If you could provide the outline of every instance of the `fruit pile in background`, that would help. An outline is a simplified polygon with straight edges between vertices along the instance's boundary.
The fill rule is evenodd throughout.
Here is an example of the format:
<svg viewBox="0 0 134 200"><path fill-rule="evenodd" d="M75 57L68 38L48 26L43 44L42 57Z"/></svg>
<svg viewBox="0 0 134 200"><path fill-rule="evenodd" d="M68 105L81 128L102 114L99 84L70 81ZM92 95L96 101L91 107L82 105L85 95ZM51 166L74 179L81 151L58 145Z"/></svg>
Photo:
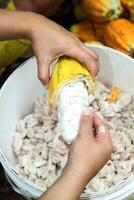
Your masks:
<svg viewBox="0 0 134 200"><path fill-rule="evenodd" d="M84 42L97 44L100 45L105 45L113 48L127 54L132 57L134 57L134 0L82 0L81 3L76 5L74 9L74 14L76 18L79 22L75 24L74 24L70 27L70 31L74 33L80 40Z"/></svg>

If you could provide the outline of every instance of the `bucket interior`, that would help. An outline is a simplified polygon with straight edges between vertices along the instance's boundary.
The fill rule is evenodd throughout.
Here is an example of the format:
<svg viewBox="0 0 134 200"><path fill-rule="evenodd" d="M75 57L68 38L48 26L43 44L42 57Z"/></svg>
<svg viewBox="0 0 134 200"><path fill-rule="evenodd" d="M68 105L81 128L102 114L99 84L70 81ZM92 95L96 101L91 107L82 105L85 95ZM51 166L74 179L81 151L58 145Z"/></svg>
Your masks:
<svg viewBox="0 0 134 200"><path fill-rule="evenodd" d="M0 149L3 154L13 168L15 164L15 158L12 149L12 140L15 129L16 124L18 120L24 116L32 111L32 106L33 102L38 96L42 95L46 91L39 81L37 77L37 66L35 58L32 58L27 61L12 73L3 86L0 92ZM130 92L132 95L134 92L134 86L133 82L134 70L134 61L129 57L123 54L109 48L100 46L94 46L93 49L98 52L100 60L101 66L99 76L98 78L107 83L111 85L116 85L121 89Z"/></svg>
<svg viewBox="0 0 134 200"><path fill-rule="evenodd" d="M6 158L13 167L15 163L14 153L13 155L12 146L12 141L15 128L17 121L27 114L31 112L32 110L32 106L33 102L36 98L37 97L43 94L44 90L44 88L41 84L37 77L37 72L36 59L32 58L29 60L16 70L14 72L8 79L3 86L0 93L0 113L1 111L0 118L0 149Z"/></svg>

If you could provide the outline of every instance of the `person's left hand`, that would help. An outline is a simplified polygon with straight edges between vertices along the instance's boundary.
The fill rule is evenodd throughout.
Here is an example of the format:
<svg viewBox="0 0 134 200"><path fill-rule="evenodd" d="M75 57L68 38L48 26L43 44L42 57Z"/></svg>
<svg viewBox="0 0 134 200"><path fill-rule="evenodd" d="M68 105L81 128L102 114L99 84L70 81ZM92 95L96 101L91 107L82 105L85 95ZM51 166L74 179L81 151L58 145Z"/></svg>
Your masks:
<svg viewBox="0 0 134 200"><path fill-rule="evenodd" d="M76 59L80 62L85 64L86 65L88 69L94 77L96 76L99 70L99 59L97 54L93 51L87 47L78 39L71 33L59 25L44 17L40 15L35 15L33 19L34 26L31 26L30 36L29 36L32 42L33 49L35 53L37 59L38 67L38 76L41 81L43 84L47 84L49 80L50 75L49 72L49 67L52 61L61 56L66 55L72 57Z"/></svg>

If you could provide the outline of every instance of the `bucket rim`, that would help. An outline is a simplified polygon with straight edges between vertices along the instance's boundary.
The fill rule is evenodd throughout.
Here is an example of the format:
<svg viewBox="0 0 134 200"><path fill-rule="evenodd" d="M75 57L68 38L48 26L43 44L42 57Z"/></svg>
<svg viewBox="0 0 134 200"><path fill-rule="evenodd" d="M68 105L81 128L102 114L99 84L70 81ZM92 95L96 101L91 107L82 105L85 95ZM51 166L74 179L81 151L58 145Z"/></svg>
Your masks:
<svg viewBox="0 0 134 200"><path fill-rule="evenodd" d="M104 189L99 192L88 193L86 194L82 193L81 196L82 197L98 197L102 196L107 193L108 194L110 194L117 191L118 190L123 190L125 186L128 186L128 184L133 184L134 187L134 173L132 174L131 174L124 180L120 183L116 185L109 188ZM48 189L44 190L46 189L34 183L26 178L14 169L10 163L9 163L1 151L0 153L0 159L2 166L6 165L6 166L11 173L12 173L23 182L28 185L33 187L35 190L39 190L39 192L43 192L42 193L46 191ZM3 163L4 161L4 165Z"/></svg>

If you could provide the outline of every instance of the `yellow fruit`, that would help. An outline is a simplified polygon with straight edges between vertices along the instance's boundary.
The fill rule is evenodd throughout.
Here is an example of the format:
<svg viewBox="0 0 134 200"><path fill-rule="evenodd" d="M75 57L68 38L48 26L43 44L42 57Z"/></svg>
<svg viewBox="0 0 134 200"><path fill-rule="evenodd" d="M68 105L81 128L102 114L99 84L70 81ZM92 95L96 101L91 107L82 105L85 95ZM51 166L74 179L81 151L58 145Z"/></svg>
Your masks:
<svg viewBox="0 0 134 200"><path fill-rule="evenodd" d="M110 93L107 97L107 99L109 102L113 102L117 101L117 100L119 96L119 89L117 87L113 87Z"/></svg>
<svg viewBox="0 0 134 200"><path fill-rule="evenodd" d="M8 65L13 63L13 62L24 54L28 49L30 45L30 42L26 40L12 40L8 41L0 41L0 69L7 67Z"/></svg>
<svg viewBox="0 0 134 200"><path fill-rule="evenodd" d="M77 61L71 58L67 57L61 57L58 61L54 66L51 78L49 82L49 99L50 103L54 106L56 106L58 101L58 96L62 88L69 83L75 81L83 81L87 87L87 89L90 94L94 92L96 83L95 82L91 75L85 66L86 65L81 64Z"/></svg>
<svg viewBox="0 0 134 200"><path fill-rule="evenodd" d="M82 21L84 22L81 22L77 24L72 25L70 29L70 31L74 33L80 40L84 42L94 40L96 40L94 31L91 23L87 21Z"/></svg>
<svg viewBox="0 0 134 200"><path fill-rule="evenodd" d="M107 25L109 22L105 22L103 23L93 23L93 27L95 32L95 35L97 39L98 40L102 42L104 42L104 37L105 29Z"/></svg>
<svg viewBox="0 0 134 200"><path fill-rule="evenodd" d="M119 17L123 10L121 5L120 0L83 0L82 3L82 7L85 15L93 21L97 22L102 22L111 20L115 19Z"/></svg>
<svg viewBox="0 0 134 200"><path fill-rule="evenodd" d="M133 56L134 52L134 25L132 23L125 19L119 19L112 21L106 26L105 35L105 43L109 46L113 48L121 51L131 56Z"/></svg>

